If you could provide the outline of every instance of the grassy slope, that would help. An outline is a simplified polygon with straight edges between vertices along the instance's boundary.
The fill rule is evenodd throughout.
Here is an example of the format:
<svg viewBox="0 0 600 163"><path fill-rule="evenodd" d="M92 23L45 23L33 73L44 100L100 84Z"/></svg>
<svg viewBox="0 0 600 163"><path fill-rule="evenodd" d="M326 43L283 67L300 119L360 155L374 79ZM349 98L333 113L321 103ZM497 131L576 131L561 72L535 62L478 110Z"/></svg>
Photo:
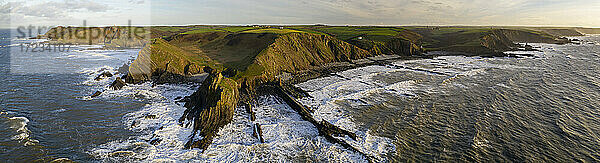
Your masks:
<svg viewBox="0 0 600 163"><path fill-rule="evenodd" d="M152 75L156 75L155 73L167 72L175 75L186 76L201 73L203 67L207 66L215 68L219 68L223 66L215 62L210 58L206 56L193 54L186 51L176 46L170 44L165 40L158 38L159 39L154 39L141 50L136 59L129 68L129 73L128 77L130 82L136 83L149 80Z"/></svg>
<svg viewBox="0 0 600 163"><path fill-rule="evenodd" d="M283 35L277 38L274 43L260 53L252 65L237 77L248 77L260 75L264 75L268 78L272 78L282 72L294 72L302 70L306 70L324 65L328 63L337 62L350 61L353 59L359 59L373 55L367 51L345 42L326 35L320 35L301 32L303 33L291 33Z"/></svg>

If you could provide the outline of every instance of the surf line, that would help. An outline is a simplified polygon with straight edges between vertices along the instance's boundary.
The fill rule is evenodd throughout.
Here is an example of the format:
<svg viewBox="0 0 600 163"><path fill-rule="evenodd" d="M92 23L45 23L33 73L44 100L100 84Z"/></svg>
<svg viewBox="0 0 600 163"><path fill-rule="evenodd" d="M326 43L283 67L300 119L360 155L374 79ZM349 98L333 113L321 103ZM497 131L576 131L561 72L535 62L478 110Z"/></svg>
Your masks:
<svg viewBox="0 0 600 163"><path fill-rule="evenodd" d="M317 121L311 114L311 110L306 107L297 101L292 95L293 95L292 91L294 90L289 88L294 86L290 85L286 85L280 81L278 82L273 82L263 85L263 87L270 89L281 98L285 101L287 105L297 112L303 119L313 124L318 130L320 135L324 136L328 141L339 144L343 147L360 154L364 157L370 162L377 162L375 157L368 155L354 147L347 142L343 140L335 137L340 137L347 136L354 140L358 140L356 134L346 130L340 128L330 123L325 120Z"/></svg>

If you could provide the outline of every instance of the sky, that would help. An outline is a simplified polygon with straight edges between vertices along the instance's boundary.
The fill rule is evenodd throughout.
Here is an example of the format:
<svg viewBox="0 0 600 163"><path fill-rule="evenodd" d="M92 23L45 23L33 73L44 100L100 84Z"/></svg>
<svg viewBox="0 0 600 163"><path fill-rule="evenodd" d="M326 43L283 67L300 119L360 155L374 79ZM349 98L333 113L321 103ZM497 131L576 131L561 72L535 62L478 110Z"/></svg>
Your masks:
<svg viewBox="0 0 600 163"><path fill-rule="evenodd" d="M503 26L507 25L536 26L567 26L600 27L600 0L177 0L104 0L100 1L82 0L0 0L0 28L13 28L21 26L55 26L60 25L83 26L84 19L87 26L127 25L130 20L133 25L178 25L201 24L230 24L235 25L258 24L319 24L342 25L484 25Z"/></svg>

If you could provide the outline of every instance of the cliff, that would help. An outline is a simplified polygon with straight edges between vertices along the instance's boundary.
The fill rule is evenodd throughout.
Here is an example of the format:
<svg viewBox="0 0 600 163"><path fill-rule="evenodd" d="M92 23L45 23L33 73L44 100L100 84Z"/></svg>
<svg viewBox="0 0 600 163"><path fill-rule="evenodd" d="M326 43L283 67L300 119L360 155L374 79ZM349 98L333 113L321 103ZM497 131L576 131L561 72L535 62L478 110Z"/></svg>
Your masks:
<svg viewBox="0 0 600 163"><path fill-rule="evenodd" d="M361 48L367 50L371 53L378 55L387 54L395 54L405 56L416 56L421 55L422 51L421 47L413 42L412 41L400 38L393 38L386 41L362 40L351 40L348 42Z"/></svg>
<svg viewBox="0 0 600 163"><path fill-rule="evenodd" d="M168 43L162 39L155 39L149 43L139 52L138 56L129 67L129 72L126 79L126 83L138 83L152 80L157 83L168 83L179 82L192 75L202 73L202 69L207 66L218 67L209 57L205 56L192 54Z"/></svg>
<svg viewBox="0 0 600 163"><path fill-rule="evenodd" d="M499 30L494 30L494 32L499 33L506 36L507 38L513 42L528 43L548 43L559 44L568 42L568 40L562 39L560 39L554 36L549 34L536 31L528 30L522 30L502 29L497 29Z"/></svg>
<svg viewBox="0 0 600 163"><path fill-rule="evenodd" d="M519 46L513 43L520 42L541 43L562 44L570 41L561 37L552 35L536 29L522 28L507 28L485 27L413 27L411 30L418 33L423 36L423 45L426 51L438 51L455 52L449 54L454 54L459 53L465 55L490 56L504 56L502 52L510 50L516 50Z"/></svg>
<svg viewBox="0 0 600 163"><path fill-rule="evenodd" d="M600 28L578 28L574 29L581 33L584 34L600 34Z"/></svg>
<svg viewBox="0 0 600 163"><path fill-rule="evenodd" d="M340 62L348 62L352 60L364 58L377 55L368 52L353 45L326 35L319 35L308 33L292 33L283 35L276 39L274 43L270 45L257 56L254 63L245 72L244 76L263 75L268 78L273 78L283 72L294 72L319 67L327 63Z"/></svg>
<svg viewBox="0 0 600 163"><path fill-rule="evenodd" d="M582 36L584 35L574 28L534 28L534 30L537 30L545 33L551 35L559 37L566 36Z"/></svg>

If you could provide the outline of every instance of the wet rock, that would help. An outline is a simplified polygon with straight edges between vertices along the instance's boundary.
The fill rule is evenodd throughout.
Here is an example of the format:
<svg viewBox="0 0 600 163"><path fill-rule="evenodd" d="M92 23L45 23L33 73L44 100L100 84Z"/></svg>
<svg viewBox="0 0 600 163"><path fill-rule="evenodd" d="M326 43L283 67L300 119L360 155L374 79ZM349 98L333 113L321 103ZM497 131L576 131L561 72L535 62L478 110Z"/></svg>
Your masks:
<svg viewBox="0 0 600 163"><path fill-rule="evenodd" d="M264 143L264 140L261 127L259 123L257 123L254 125L253 136L255 137L262 143Z"/></svg>
<svg viewBox="0 0 600 163"><path fill-rule="evenodd" d="M136 120L134 120L131 125L130 127L132 127L132 128L137 126L138 121Z"/></svg>
<svg viewBox="0 0 600 163"><path fill-rule="evenodd" d="M178 97L177 97L173 100L176 101L183 99L184 98L180 96Z"/></svg>
<svg viewBox="0 0 600 163"><path fill-rule="evenodd" d="M118 71L119 74L127 74L129 71L129 65L125 64L123 66L119 67L117 71Z"/></svg>
<svg viewBox="0 0 600 163"><path fill-rule="evenodd" d="M51 161L49 162L51 163L70 163L75 162L67 158L59 158Z"/></svg>
<svg viewBox="0 0 600 163"><path fill-rule="evenodd" d="M102 73L94 79L97 81L99 81L105 78L111 77L114 75L109 72L106 71Z"/></svg>
<svg viewBox="0 0 600 163"><path fill-rule="evenodd" d="M91 98L94 98L101 95L103 92L99 91L96 91L92 96L91 94Z"/></svg>
<svg viewBox="0 0 600 163"><path fill-rule="evenodd" d="M157 138L152 140L151 139L150 144L155 145L159 144L162 140L162 139Z"/></svg>
<svg viewBox="0 0 600 163"><path fill-rule="evenodd" d="M252 109L252 105L249 103L245 103L245 107L247 112L248 113L250 114L250 119L251 121L255 121L256 117L254 111Z"/></svg>
<svg viewBox="0 0 600 163"><path fill-rule="evenodd" d="M181 102L186 103L191 101L190 97L184 97L176 101L178 103L183 103Z"/></svg>
<svg viewBox="0 0 600 163"><path fill-rule="evenodd" d="M104 68L100 68L102 69L98 70L98 72L106 71L108 69Z"/></svg>
<svg viewBox="0 0 600 163"><path fill-rule="evenodd" d="M119 90L123 88L126 84L120 77L117 77L114 82L110 85L110 89L111 88L115 90Z"/></svg>
<svg viewBox="0 0 600 163"><path fill-rule="evenodd" d="M155 119L158 117L155 115L147 115L143 118L148 119Z"/></svg>

